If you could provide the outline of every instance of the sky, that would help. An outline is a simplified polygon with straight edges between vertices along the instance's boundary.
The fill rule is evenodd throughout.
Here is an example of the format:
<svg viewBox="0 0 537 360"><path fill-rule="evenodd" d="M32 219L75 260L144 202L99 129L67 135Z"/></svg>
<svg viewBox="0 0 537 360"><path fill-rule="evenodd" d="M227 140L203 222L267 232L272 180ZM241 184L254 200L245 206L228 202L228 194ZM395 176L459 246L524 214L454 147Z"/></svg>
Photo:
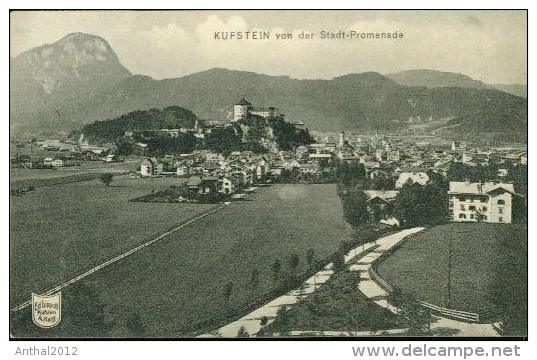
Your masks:
<svg viewBox="0 0 537 360"><path fill-rule="evenodd" d="M214 11L20 11L11 13L10 53L13 57L31 48L56 41L72 32L82 32L100 36L107 40L125 67L135 74L148 75L156 79L178 77L217 67L304 79L328 79L345 74L375 71L383 74L412 69L430 69L461 73L486 83L527 84L527 20L525 11L418 11L414 10L384 11ZM320 31L341 31L403 33L403 39L320 39ZM259 40L215 40L215 32L243 31L269 31L271 39ZM276 33L291 33L292 39L276 39ZM313 34L313 39L299 39L301 32Z"/></svg>

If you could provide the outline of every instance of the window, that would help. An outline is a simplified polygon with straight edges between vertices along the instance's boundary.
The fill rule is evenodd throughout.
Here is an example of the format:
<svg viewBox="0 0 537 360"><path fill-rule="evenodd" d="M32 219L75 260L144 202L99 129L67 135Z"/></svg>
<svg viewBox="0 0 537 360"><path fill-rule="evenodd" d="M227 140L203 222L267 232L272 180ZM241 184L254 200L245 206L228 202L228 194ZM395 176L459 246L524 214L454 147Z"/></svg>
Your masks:
<svg viewBox="0 0 537 360"><path fill-rule="evenodd" d="M500 200L497 201L497 204L500 205L505 205L505 201L500 199Z"/></svg>
<svg viewBox="0 0 537 360"><path fill-rule="evenodd" d="M474 219L474 214L470 214L470 219Z"/></svg>
<svg viewBox="0 0 537 360"><path fill-rule="evenodd" d="M503 218L501 217L499 217L499 222L502 223L503 222Z"/></svg>
<svg viewBox="0 0 537 360"><path fill-rule="evenodd" d="M487 215L483 215L483 220L487 220Z"/></svg>
<svg viewBox="0 0 537 360"><path fill-rule="evenodd" d="M466 215L464 214L459 214L459 219L466 219Z"/></svg>
<svg viewBox="0 0 537 360"><path fill-rule="evenodd" d="M464 210L463 211L465 210L465 205L460 205L460 210Z"/></svg>
<svg viewBox="0 0 537 360"><path fill-rule="evenodd" d="M474 211L475 211L476 207L474 206L469 206L469 210Z"/></svg>
<svg viewBox="0 0 537 360"><path fill-rule="evenodd" d="M482 209L482 211L487 211L487 207L485 206L483 206Z"/></svg>
<svg viewBox="0 0 537 360"><path fill-rule="evenodd" d="M483 203L484 203L488 202L488 198L484 197L483 197L479 200Z"/></svg>
<svg viewBox="0 0 537 360"><path fill-rule="evenodd" d="M498 208L498 210L499 214L503 214L503 208Z"/></svg>

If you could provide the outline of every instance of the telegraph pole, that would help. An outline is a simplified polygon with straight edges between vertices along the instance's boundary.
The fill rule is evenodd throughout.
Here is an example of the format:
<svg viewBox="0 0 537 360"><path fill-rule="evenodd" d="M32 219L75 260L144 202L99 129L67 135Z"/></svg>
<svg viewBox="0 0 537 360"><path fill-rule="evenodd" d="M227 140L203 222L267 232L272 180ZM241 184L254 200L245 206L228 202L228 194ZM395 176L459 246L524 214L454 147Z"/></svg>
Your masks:
<svg viewBox="0 0 537 360"><path fill-rule="evenodd" d="M450 235L449 239L448 252L448 276L447 289L448 293L447 294L447 307L451 309L451 280L452 260L452 239Z"/></svg>

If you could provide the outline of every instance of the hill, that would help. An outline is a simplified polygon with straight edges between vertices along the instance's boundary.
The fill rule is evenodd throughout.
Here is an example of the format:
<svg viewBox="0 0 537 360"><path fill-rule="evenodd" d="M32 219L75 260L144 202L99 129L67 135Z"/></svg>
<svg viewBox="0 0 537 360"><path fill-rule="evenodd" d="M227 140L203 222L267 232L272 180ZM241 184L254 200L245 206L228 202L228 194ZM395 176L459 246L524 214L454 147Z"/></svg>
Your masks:
<svg viewBox="0 0 537 360"><path fill-rule="evenodd" d="M387 77L400 84L411 86L417 86L430 88L445 87L455 87L481 89L490 89L491 87L480 81L471 78L462 74L425 69L418 69L416 70L408 70L386 75Z"/></svg>
<svg viewBox="0 0 537 360"><path fill-rule="evenodd" d="M272 117L267 119L254 115L250 115L236 122L228 123L223 127L219 126L215 127L201 139L195 137L194 132L198 131L199 120L195 114L188 110L178 106L172 106L161 109L137 110L112 119L100 121L84 125L80 131L72 131L71 136L74 141L82 134L93 143L99 144L114 143L119 155L128 155L135 152L135 142L147 143L149 154L187 153L195 149L208 149L227 154L233 151L249 150L258 153L264 153L271 149L290 150L297 146L314 142L307 130L297 128L282 117ZM160 129L185 129L173 137L153 132ZM131 135L125 136L128 131Z"/></svg>
<svg viewBox="0 0 537 360"><path fill-rule="evenodd" d="M527 85L515 84L492 84L493 87L497 89L519 97L527 98Z"/></svg>
<svg viewBox="0 0 537 360"><path fill-rule="evenodd" d="M527 85L513 84L486 84L478 80L472 79L471 77L461 74L449 72L444 72L433 70L422 69L418 70L411 70L403 71L385 75L387 77L400 84L410 86L420 86L429 88L446 87L455 87L479 89L492 89L499 90L517 96L527 98Z"/></svg>

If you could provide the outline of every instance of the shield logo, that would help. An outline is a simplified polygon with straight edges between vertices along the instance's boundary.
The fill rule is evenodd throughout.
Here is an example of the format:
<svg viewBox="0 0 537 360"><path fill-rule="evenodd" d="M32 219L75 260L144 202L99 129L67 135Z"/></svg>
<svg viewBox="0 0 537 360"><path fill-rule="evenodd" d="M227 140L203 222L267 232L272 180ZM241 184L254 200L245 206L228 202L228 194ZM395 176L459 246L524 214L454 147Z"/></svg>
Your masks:
<svg viewBox="0 0 537 360"><path fill-rule="evenodd" d="M39 295L32 293L32 319L34 323L38 326L42 328L51 328L59 324L61 320L61 292L49 296L45 295Z"/></svg>

